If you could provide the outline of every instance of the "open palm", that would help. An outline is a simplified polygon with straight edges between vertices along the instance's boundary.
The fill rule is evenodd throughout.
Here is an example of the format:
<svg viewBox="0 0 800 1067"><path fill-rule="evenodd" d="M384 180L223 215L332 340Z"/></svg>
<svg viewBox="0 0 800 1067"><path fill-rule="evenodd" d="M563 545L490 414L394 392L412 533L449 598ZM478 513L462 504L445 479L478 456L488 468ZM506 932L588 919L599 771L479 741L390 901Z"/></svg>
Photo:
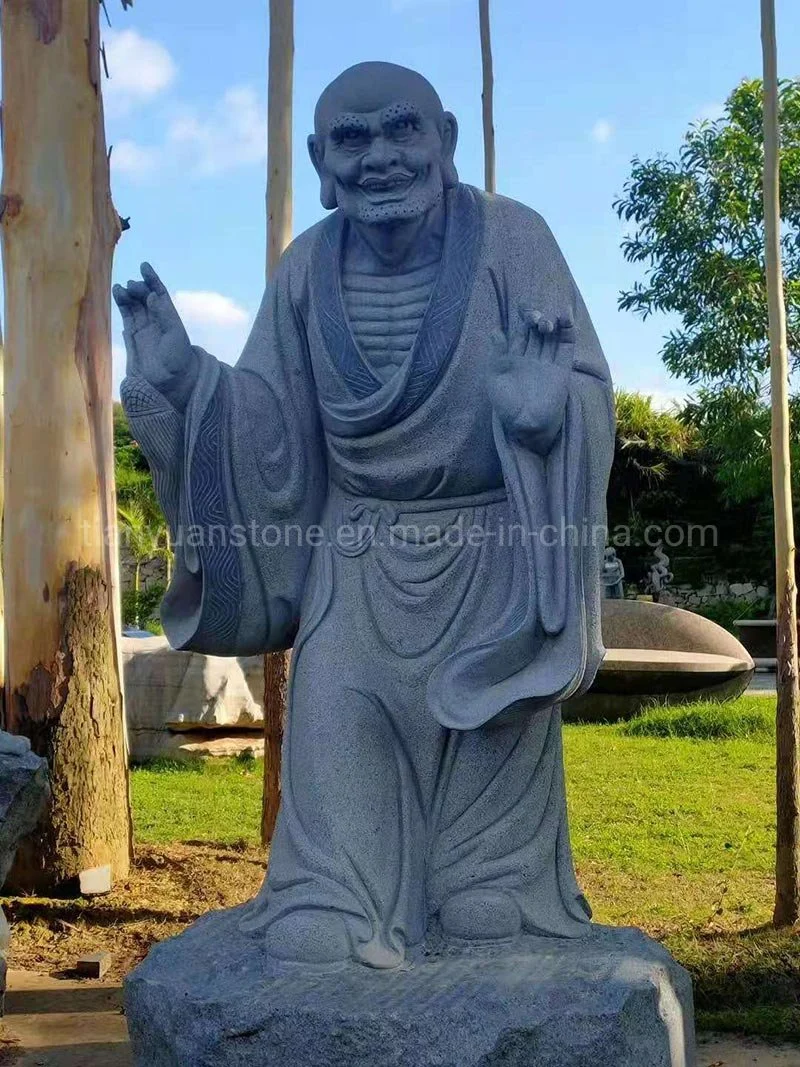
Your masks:
<svg viewBox="0 0 800 1067"><path fill-rule="evenodd" d="M114 285L113 295L122 315L124 327L123 334L127 357L127 374L141 376L167 396L184 394L192 378L196 359L188 335L177 311L161 279L147 262L141 266L142 281L130 280L126 286Z"/></svg>

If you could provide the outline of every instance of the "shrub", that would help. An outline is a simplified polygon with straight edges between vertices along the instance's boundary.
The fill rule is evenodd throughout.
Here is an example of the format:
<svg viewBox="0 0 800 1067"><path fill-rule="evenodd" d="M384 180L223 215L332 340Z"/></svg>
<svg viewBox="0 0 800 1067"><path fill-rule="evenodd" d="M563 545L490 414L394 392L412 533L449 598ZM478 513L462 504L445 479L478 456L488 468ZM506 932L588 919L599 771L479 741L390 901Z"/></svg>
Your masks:
<svg viewBox="0 0 800 1067"><path fill-rule="evenodd" d="M691 609L696 613L714 622L733 633L737 633L734 623L738 620L744 618L760 619L771 617L771 601L767 599L751 601L741 598L729 598Z"/></svg>
<svg viewBox="0 0 800 1067"><path fill-rule="evenodd" d="M124 626L134 626L138 616L138 625L143 629L149 630L155 634L164 633L159 614L160 605L166 588L162 582L153 582L137 594L133 589L122 592L122 620Z"/></svg>

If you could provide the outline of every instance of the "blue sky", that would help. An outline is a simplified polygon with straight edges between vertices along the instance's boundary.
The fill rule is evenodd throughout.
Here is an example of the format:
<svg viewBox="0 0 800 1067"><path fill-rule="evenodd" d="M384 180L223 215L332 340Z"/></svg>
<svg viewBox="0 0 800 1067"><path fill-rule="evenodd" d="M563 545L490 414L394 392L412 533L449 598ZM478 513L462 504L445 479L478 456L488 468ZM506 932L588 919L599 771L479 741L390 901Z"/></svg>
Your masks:
<svg viewBox="0 0 800 1067"><path fill-rule="evenodd" d="M624 230L610 206L623 187L632 157L674 152L690 122L717 114L726 95L742 78L760 76L759 0L550 0L492 0L498 190L541 211L554 230L586 300L618 385L650 392L661 401L685 392L685 385L669 378L658 359L665 321L642 322L617 310L617 293L637 276L621 256L619 245ZM174 293L193 340L230 362L237 358L263 290L265 247L264 194L267 36L267 0L140 0L124 14L115 0L107 0L114 25L106 40L111 78L106 84L108 141L113 145L113 195L120 214L131 217L132 228L122 236L115 262L115 280L136 276L139 261L149 258ZM294 215L296 234L322 216L316 179L304 147L318 93L344 67L365 59L385 59L414 67L430 78L461 125L457 163L462 180L481 185L483 175L477 0L296 0ZM781 74L800 75L800 3L778 0ZM115 314L115 389L124 370L120 330Z"/></svg>

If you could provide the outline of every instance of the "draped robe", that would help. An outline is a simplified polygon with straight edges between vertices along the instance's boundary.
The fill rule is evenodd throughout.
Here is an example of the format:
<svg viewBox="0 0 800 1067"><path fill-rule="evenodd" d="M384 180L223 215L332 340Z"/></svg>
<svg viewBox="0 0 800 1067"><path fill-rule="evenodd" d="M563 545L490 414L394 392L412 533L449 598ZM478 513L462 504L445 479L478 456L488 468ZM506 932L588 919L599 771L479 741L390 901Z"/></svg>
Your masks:
<svg viewBox="0 0 800 1067"><path fill-rule="evenodd" d="M465 889L504 892L517 904L525 931L579 937L591 914L575 880L568 836L560 732L560 701L589 687L601 659L599 583L604 542L605 494L613 447L613 403L608 369L581 297L548 227L536 213L515 202L461 185L447 193L445 238L440 270L414 347L389 382L378 379L359 352L345 313L340 273L348 223L338 210L296 240L285 253L235 369L197 349L200 372L185 414L177 412L143 378L127 377L121 393L136 437L149 460L176 546L175 574L161 610L166 633L174 647L237 656L294 646L284 747L282 802L264 888L248 909L244 925L256 935L293 916L324 912L344 921L355 958L385 966L422 942L448 897ZM490 331L521 326L517 309L523 304L553 318L571 314L575 337L556 356L570 371L565 423L547 456L537 455L493 413L486 382L493 371ZM531 360L529 390L535 394L537 363Z"/></svg>

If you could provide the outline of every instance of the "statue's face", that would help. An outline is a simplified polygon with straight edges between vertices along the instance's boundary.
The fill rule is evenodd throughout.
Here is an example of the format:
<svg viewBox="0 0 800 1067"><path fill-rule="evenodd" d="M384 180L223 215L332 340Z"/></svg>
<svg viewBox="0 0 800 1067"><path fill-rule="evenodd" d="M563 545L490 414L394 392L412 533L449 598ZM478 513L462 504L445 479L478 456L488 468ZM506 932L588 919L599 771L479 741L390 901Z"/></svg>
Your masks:
<svg viewBox="0 0 800 1067"><path fill-rule="evenodd" d="M339 206L348 217L366 223L377 224L412 219L426 213L442 196L446 185L457 182L453 161L458 129L454 117L444 111L430 86L415 73L381 65L363 65L346 73L324 93L318 106L316 134L309 138L310 155L321 178L323 204L329 208Z"/></svg>
<svg viewBox="0 0 800 1067"><path fill-rule="evenodd" d="M342 112L332 120L326 133L322 165L335 184L337 203L347 215L368 223L412 218L425 213L443 194L443 147L441 134L434 123L409 101L395 101L378 111L366 113Z"/></svg>

